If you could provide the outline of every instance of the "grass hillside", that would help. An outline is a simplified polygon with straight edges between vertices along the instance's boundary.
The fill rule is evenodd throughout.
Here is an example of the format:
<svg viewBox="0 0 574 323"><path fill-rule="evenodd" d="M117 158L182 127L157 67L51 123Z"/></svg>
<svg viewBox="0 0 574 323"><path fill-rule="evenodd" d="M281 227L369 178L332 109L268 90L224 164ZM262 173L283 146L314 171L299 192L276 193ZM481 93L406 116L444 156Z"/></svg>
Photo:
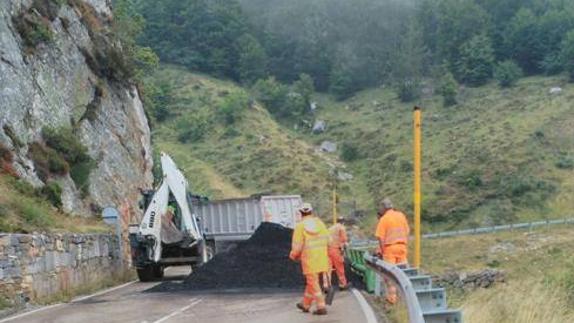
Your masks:
<svg viewBox="0 0 574 323"><path fill-rule="evenodd" d="M459 105L444 109L440 96L432 96L418 102L423 108L423 219L440 229L456 226L469 227L542 218L552 218L570 215L574 199L574 86L561 78L523 78L513 89L500 89L495 83L479 88L465 88L459 96ZM327 131L321 135L304 134L299 137L314 145L324 140L332 140L345 146L348 167L368 191L368 197L374 202L385 196L390 196L398 207L410 211L412 207L412 104L401 103L391 89L374 89L362 92L347 101L337 102L326 96L319 97L320 108L316 118L327 121ZM550 87L563 87L562 93L555 95L549 94Z"/></svg>
<svg viewBox="0 0 574 323"><path fill-rule="evenodd" d="M70 216L63 213L49 203L46 199L42 197L39 191L35 189L25 182L0 172L0 232L15 232L20 233L43 232L75 232L79 233L88 232L109 232L111 229L99 220L91 218L85 218Z"/></svg>
<svg viewBox="0 0 574 323"><path fill-rule="evenodd" d="M305 198L315 203L322 214L327 215L332 182L331 168L341 164L336 156L327 156L305 141L298 139L290 130L286 130L273 119L266 110L257 103L252 101L243 89L232 83L197 74L189 73L173 66L164 66L154 77L155 83L171 89L167 106L169 114L162 122L155 122L153 133L154 147L156 151L164 151L171 155L186 175L194 192L207 195L211 198L225 198L247 196L251 194L266 192L278 194L303 194ZM352 181L342 186L345 191L354 193L356 184ZM231 116L222 111L229 105L240 112ZM186 133L191 128L201 128L201 133Z"/></svg>
<svg viewBox="0 0 574 323"><path fill-rule="evenodd" d="M381 88L364 91L345 101L339 102L326 95L316 95L318 108L315 114L307 117L308 125L315 120L325 120L328 128L323 134L312 134L310 127L294 127L293 121L277 121L243 89L236 84L189 72L174 66L163 66L154 77L155 83L171 90L165 107L168 115L155 122L153 134L155 148L170 153L184 170L196 192L216 198L243 196L258 192L300 193L320 206L323 213L328 213L333 167L353 175L353 180L338 183L343 214L352 201L371 215L377 202L384 196L390 196L398 207L409 212L412 208L412 104L401 103L392 89ZM441 96L429 96L417 103L423 107L423 218L427 223L426 230L478 226L543 218L567 217L574 200L574 86L562 78L531 77L522 79L513 89L500 89L495 83L479 88L462 88L456 107L443 108ZM338 151L334 153L320 153L317 148L325 139L338 143ZM563 87L562 94L549 95L550 87ZM236 112L228 119L230 106Z"/></svg>
<svg viewBox="0 0 574 323"><path fill-rule="evenodd" d="M450 307L462 307L465 322L479 323L488 322L550 322L557 323L574 321L574 258L571 251L574 246L574 227L567 226L561 228L553 227L527 231L504 232L493 234L449 238L423 241L423 255L422 268L433 274L440 274L452 271L466 273L494 267L505 272L505 283L498 283L489 289L467 290L453 289L448 291Z"/></svg>

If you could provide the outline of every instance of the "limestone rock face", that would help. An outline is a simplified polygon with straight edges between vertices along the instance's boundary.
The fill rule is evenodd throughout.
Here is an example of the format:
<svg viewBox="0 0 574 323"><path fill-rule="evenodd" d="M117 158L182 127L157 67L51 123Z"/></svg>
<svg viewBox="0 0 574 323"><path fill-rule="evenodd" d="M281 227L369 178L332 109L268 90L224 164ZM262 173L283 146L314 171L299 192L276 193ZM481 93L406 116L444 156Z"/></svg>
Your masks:
<svg viewBox="0 0 574 323"><path fill-rule="evenodd" d="M32 6L32 0L1 0L0 5L0 143L12 150L15 156L14 168L20 176L36 186L43 185L28 155L29 144L41 140L42 127L71 127L78 138L87 148L97 166L90 174L89 195L83 197L68 176L55 179L62 186L64 207L67 212L85 215L100 207L136 208L140 188L150 187L152 180L151 171L152 167L150 130L137 89L127 80L113 80L94 70L86 54L97 47L93 39L94 32L82 17L85 12L66 3L60 6L54 19L42 18L52 32L52 40L38 44L31 53L12 19ZM105 30L109 25L112 14L110 0L78 0L90 9L97 28ZM31 14L41 15L37 10Z"/></svg>

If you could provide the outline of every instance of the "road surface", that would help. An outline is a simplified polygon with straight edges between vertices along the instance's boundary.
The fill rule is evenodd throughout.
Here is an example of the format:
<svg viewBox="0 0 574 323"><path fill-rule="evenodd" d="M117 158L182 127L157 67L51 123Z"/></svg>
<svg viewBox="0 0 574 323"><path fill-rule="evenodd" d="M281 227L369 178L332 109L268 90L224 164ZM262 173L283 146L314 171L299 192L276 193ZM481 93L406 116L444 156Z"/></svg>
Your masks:
<svg viewBox="0 0 574 323"><path fill-rule="evenodd" d="M49 307L0 320L0 323L101 323L105 322L168 323L212 322L223 323L227 322L234 323L291 323L295 322L314 323L374 323L369 311L363 306L357 292L346 291L337 293L333 306L328 307L328 316L316 316L301 312L295 308L295 303L299 301L302 293L279 291L225 291L214 293L189 291L176 289L171 291L153 291L159 283L145 283L137 282L89 297L77 299L69 303ZM185 274L180 267L167 270L169 283L174 286L180 283Z"/></svg>

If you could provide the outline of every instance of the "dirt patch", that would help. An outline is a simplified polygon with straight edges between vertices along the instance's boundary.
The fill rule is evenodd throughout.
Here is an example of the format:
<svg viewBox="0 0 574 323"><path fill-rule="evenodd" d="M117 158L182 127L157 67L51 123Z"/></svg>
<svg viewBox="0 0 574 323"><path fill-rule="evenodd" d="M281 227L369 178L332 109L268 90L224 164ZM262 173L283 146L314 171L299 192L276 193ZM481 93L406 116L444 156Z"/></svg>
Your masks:
<svg viewBox="0 0 574 323"><path fill-rule="evenodd" d="M288 257L291 246L291 239L293 231L280 225L271 223L262 223L251 237L247 240L238 244L236 248L218 254L209 262L196 270L184 281L183 286L190 289L220 289L243 288L298 288L304 286L304 278L301 272L300 264L291 261Z"/></svg>

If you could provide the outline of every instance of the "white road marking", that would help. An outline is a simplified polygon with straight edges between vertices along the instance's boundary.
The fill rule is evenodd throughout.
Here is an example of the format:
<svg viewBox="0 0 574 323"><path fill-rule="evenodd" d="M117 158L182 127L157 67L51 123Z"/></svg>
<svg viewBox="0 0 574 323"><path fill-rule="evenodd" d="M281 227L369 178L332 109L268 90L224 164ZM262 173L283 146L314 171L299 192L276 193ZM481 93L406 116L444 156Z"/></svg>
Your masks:
<svg viewBox="0 0 574 323"><path fill-rule="evenodd" d="M182 313L193 306L198 304L198 303L202 302L202 299L192 299L190 304L175 311L151 323L160 323L164 322L173 317L177 315Z"/></svg>
<svg viewBox="0 0 574 323"><path fill-rule="evenodd" d="M71 300L72 303L77 302L78 302L94 297L98 296L117 290L131 285L137 282L138 281L132 281L118 286L107 289L93 294L80 297Z"/></svg>
<svg viewBox="0 0 574 323"><path fill-rule="evenodd" d="M36 313L43 311L60 307L69 303L57 303L57 304L50 305L26 312L0 320L0 323L4 323L30 315ZM90 298L98 296L120 289L128 286L138 281L132 281L127 283L114 287L98 292L93 294L80 297L73 299L70 303L79 302Z"/></svg>
<svg viewBox="0 0 574 323"><path fill-rule="evenodd" d="M366 323L377 323L377 319L375 314L372 308L368 303L364 297L359 291L354 288L350 289L357 300L366 318Z"/></svg>

